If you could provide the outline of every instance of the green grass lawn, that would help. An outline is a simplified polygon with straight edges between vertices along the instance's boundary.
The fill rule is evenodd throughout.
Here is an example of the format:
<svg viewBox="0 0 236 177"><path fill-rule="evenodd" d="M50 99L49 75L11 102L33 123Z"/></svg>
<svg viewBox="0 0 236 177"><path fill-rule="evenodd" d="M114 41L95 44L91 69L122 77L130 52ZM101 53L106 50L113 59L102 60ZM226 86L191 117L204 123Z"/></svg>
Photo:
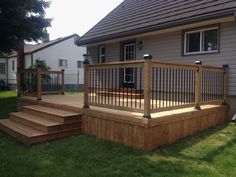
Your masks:
<svg viewBox="0 0 236 177"><path fill-rule="evenodd" d="M187 177L236 177L236 125L229 124L197 134L193 136L179 141L171 145L163 146L157 151L153 153L134 150L124 146L97 139L91 136L82 135L30 147L24 145L20 143L13 138L0 131L0 177L117 177L115 176L124 177ZM5 117L8 113L15 110L15 92L0 92L0 118Z"/></svg>

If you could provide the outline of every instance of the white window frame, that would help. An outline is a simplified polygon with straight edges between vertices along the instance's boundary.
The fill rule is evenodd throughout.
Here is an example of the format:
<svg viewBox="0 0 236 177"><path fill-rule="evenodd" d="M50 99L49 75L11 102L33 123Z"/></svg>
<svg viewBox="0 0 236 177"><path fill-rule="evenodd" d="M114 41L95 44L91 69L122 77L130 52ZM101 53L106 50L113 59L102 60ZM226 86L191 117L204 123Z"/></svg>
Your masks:
<svg viewBox="0 0 236 177"><path fill-rule="evenodd" d="M213 53L219 52L219 28L217 25L216 27L206 28L205 28L198 30L188 31L184 33L184 55L202 54ZM217 50L205 51L204 50L203 42L204 43L203 35L205 31L214 30L216 29L217 31L218 29L217 34ZM190 34L197 33L199 32L200 34L200 51L196 52L187 52L187 35Z"/></svg>
<svg viewBox="0 0 236 177"><path fill-rule="evenodd" d="M67 68L68 66L68 60L66 59L59 59L58 62L58 66L61 68ZM60 66L60 61L62 61L62 66Z"/></svg>
<svg viewBox="0 0 236 177"><path fill-rule="evenodd" d="M126 47L133 46L134 46L134 57L136 53L136 44L134 43L127 43L129 44L124 44L124 61L127 61L126 56ZM133 74L129 74L133 77L133 81L127 81L126 78L126 74L127 76L126 72L126 68L124 68L124 83L129 84L133 84L134 82L134 72ZM134 59L132 60L135 60L135 56Z"/></svg>
<svg viewBox="0 0 236 177"><path fill-rule="evenodd" d="M105 59L106 54L106 50L104 45L100 45L102 46L99 46L99 62L98 60L99 64L100 64L104 63L102 61L102 57L104 57ZM104 49L104 54L102 54L102 49Z"/></svg>

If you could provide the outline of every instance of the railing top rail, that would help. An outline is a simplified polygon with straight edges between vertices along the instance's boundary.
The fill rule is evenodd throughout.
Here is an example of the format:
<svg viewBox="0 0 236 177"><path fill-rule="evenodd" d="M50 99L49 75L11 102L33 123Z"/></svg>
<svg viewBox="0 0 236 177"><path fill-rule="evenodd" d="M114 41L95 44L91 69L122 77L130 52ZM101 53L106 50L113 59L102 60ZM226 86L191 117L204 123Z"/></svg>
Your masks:
<svg viewBox="0 0 236 177"><path fill-rule="evenodd" d="M169 62L168 62L152 61L152 65L156 67L160 67L169 68L169 67L179 69L185 69L194 70L198 70L199 66L188 64L179 63Z"/></svg>
<svg viewBox="0 0 236 177"><path fill-rule="evenodd" d="M217 72L225 72L225 68L221 67L207 66L202 66L202 70L204 71Z"/></svg>
<svg viewBox="0 0 236 177"><path fill-rule="evenodd" d="M21 70L18 72L23 73L36 73L37 71L37 69L23 69L25 70Z"/></svg>
<svg viewBox="0 0 236 177"><path fill-rule="evenodd" d="M41 71L42 74L62 74L62 71Z"/></svg>
<svg viewBox="0 0 236 177"><path fill-rule="evenodd" d="M120 67L124 67L128 66L130 67L134 66L134 67L138 66L142 66L144 64L144 60L137 60L133 61L126 61L114 62L110 62L99 64L88 64L87 66L88 70L90 68L104 68L117 67L115 68Z"/></svg>
<svg viewBox="0 0 236 177"><path fill-rule="evenodd" d="M194 70L198 70L199 66L201 66L204 71L212 71L219 72L223 72L226 70L222 67L218 67L205 65L200 65L189 64L170 62L166 62L155 60L151 60L152 64L152 66L161 67L165 67L178 68ZM107 68L114 67L112 68L127 67L132 67L143 66L145 60L137 60L133 61L124 61L114 62L110 62L99 64L88 64L87 66L88 70L90 68Z"/></svg>

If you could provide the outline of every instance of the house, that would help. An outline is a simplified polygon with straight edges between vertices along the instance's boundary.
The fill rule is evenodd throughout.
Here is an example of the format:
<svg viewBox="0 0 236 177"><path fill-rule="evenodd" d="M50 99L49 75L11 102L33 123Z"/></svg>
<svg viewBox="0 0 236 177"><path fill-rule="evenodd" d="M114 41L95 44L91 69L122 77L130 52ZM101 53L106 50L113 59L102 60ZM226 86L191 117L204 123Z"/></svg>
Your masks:
<svg viewBox="0 0 236 177"><path fill-rule="evenodd" d="M236 92L236 75L235 71L236 41L236 25L235 21L236 1L228 0L193 0L189 1L176 0L125 0L75 43L79 46L87 46L87 52L85 56L84 77L84 93L75 95L41 95L41 89L51 87L51 82L41 82L42 74L37 71L37 83L34 76L26 80L22 79L21 84L30 87L22 87L22 92L27 94L34 84L36 98L23 95L17 99L20 112L11 114L9 119L0 121L0 129L7 132L25 143L31 144L71 135L75 133L82 133L94 135L98 138L126 145L137 149L152 150L164 144L168 144L197 132L219 125L229 120L229 103L231 107L231 114L235 114ZM44 118L54 120L53 124L45 122ZM23 77L33 74L22 71ZM63 81L58 88L63 90ZM76 120L78 125L73 124Z"/></svg>
<svg viewBox="0 0 236 177"><path fill-rule="evenodd" d="M197 61L201 61L205 65L219 66L228 65L229 69L228 91L228 102L231 107L231 115L236 114L236 34L236 1L228 0L224 0L206 1L202 0L182 1L176 1L172 0L168 1L157 0L153 1L129 0L124 1L76 42L78 46L86 46L90 58L90 63L102 63L118 61L142 60L144 54L148 54L152 55L153 60L193 64ZM126 68L120 87L134 87L133 71Z"/></svg>
<svg viewBox="0 0 236 177"><path fill-rule="evenodd" d="M25 54L24 55L25 60L24 61L25 67L26 69L33 65L38 60L45 61L47 66L49 66L51 70L60 70L65 69L65 89L70 90L77 90L82 88L83 84L83 54L86 53L86 49L83 47L77 47L74 42L74 41L80 37L76 34L60 38L50 41L34 45L32 44L25 44L24 49ZM17 61L16 57L16 53L11 55L4 58L0 59L0 80L6 84L7 84L9 88L16 88L16 76L17 66L16 61Z"/></svg>

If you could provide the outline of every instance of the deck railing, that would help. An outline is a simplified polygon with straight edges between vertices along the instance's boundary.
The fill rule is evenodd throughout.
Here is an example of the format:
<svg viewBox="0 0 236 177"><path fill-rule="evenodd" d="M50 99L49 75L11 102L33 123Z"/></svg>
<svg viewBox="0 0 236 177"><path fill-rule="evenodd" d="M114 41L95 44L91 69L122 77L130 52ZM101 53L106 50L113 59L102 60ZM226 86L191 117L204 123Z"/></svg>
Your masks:
<svg viewBox="0 0 236 177"><path fill-rule="evenodd" d="M64 70L60 71L46 71L39 69L28 69L21 71L17 72L17 85L18 95L28 95L37 97L38 100L41 100L41 96L43 95L52 94L64 94Z"/></svg>
<svg viewBox="0 0 236 177"><path fill-rule="evenodd" d="M91 64L85 65L84 76L84 86L85 90L84 95L84 100L85 108L89 108L89 105L140 112L144 113L144 117L150 118L151 113L167 110L194 106L198 110L202 104L211 103L225 103L227 96L227 69L222 67L215 67L198 65L180 64L147 60L137 60L135 61L106 63L102 64ZM130 82L123 82L127 80Z"/></svg>

